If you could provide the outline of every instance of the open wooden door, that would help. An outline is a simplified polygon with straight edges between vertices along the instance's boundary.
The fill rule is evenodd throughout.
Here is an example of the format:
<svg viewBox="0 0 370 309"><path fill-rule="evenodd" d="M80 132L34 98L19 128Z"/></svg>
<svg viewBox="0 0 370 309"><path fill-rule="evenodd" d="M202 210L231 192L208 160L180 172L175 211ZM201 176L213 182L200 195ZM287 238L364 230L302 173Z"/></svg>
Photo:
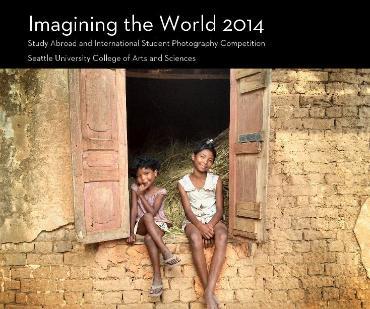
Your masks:
<svg viewBox="0 0 370 309"><path fill-rule="evenodd" d="M270 82L270 70L254 69L232 69L230 75L231 90L230 97L230 110L229 163L230 167L229 176L230 203L229 212L229 231L232 236L240 236L249 238L259 242L264 240L264 225L266 202L269 126L269 91L267 87Z"/></svg>
<svg viewBox="0 0 370 309"><path fill-rule="evenodd" d="M97 69L76 69L69 72L70 101L71 137L73 170L75 222L76 231L80 242L91 243L129 237L129 206L128 183L127 150L125 93L125 70Z"/></svg>

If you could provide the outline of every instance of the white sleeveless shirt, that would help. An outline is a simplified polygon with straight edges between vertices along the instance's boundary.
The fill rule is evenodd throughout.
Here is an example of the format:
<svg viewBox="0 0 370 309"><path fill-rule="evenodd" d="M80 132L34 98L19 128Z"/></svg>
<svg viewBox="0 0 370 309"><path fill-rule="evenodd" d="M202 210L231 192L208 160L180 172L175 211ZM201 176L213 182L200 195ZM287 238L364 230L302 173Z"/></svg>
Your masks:
<svg viewBox="0 0 370 309"><path fill-rule="evenodd" d="M185 175L179 182L186 192L188 196L190 203L192 212L194 213L198 220L205 224L209 222L216 213L216 187L219 176L212 173L207 173L207 175L204 186L202 188L198 189L194 186L190 179L189 174ZM186 224L191 222L186 219L183 222L183 229L185 228Z"/></svg>

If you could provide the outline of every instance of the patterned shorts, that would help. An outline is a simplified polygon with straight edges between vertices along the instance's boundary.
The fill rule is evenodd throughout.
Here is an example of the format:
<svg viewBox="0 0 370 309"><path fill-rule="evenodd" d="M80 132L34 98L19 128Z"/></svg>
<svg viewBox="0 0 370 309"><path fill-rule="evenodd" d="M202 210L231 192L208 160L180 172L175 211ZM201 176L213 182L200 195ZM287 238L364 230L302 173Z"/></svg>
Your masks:
<svg viewBox="0 0 370 309"><path fill-rule="evenodd" d="M157 226L163 231L165 232L169 232L169 228L166 222L158 221L154 221ZM137 234L138 225L140 220L136 222L134 228L134 234Z"/></svg>

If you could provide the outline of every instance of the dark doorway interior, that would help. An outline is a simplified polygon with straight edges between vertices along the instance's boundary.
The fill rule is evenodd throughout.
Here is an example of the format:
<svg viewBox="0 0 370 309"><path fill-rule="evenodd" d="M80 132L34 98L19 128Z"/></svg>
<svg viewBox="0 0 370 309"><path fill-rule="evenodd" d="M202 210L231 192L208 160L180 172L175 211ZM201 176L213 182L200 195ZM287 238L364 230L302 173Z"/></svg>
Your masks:
<svg viewBox="0 0 370 309"><path fill-rule="evenodd" d="M205 70L201 69L194 74L194 70L170 70L165 70L161 76L161 70L156 70L160 75L148 74L147 78L144 71L132 74L128 70L126 86L127 126L129 157L145 152L154 147L163 148L175 141L186 142L193 142L208 137L215 137L229 127L229 87L228 70Z"/></svg>

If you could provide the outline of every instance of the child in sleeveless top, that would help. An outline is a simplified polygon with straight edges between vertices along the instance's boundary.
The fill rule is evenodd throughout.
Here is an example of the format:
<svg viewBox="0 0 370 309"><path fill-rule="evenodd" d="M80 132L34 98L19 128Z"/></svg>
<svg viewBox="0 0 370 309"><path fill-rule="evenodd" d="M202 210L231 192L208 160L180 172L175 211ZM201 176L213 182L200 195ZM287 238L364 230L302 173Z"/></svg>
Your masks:
<svg viewBox="0 0 370 309"><path fill-rule="evenodd" d="M227 242L227 228L221 220L223 215L223 204L222 181L218 176L208 172L213 164L216 157L216 151L212 140L206 140L198 145L194 150L192 157L193 169L192 173L184 176L178 183L178 187L181 197L181 201L185 212L186 218L183 223L183 228L190 242L194 264L203 286L204 290L204 297L208 308L218 308L218 302L214 294L216 283L221 271L225 258ZM214 244L215 248L210 267L208 272L203 248Z"/></svg>
<svg viewBox="0 0 370 309"><path fill-rule="evenodd" d="M155 187L155 180L157 177L160 166L159 162L154 159L146 157L136 158L134 164L134 168L136 179L135 183L131 187L131 215L130 236L127 240L128 244L133 244L136 238L135 234L143 235L145 244L148 250L153 269L153 282L149 294L151 296L156 297L161 295L163 291L162 279L160 269L160 252L163 256L165 265L172 266L177 264L181 261L176 255L172 254L168 248L164 243L162 237L167 230L170 224L164 213L164 204L163 202L167 192L164 188Z"/></svg>

